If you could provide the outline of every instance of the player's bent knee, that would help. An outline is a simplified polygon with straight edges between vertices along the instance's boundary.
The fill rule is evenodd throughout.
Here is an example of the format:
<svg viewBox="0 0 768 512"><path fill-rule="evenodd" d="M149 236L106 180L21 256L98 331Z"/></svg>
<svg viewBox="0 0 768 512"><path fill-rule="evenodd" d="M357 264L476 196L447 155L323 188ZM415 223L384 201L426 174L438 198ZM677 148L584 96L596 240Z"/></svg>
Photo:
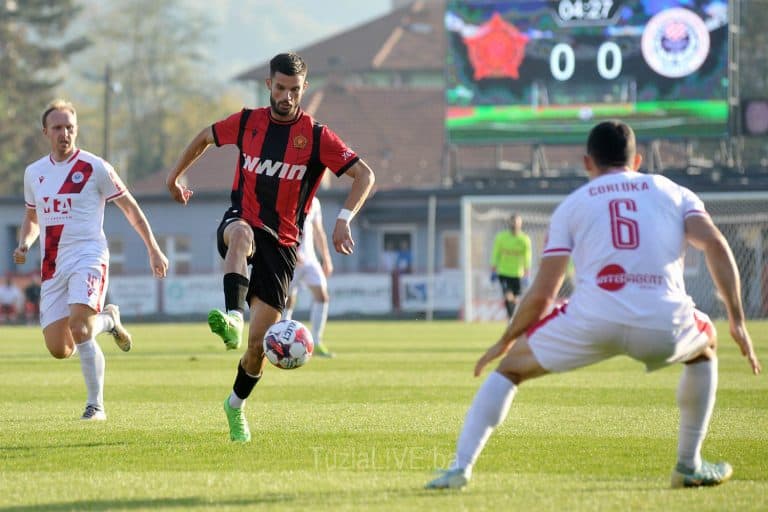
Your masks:
<svg viewBox="0 0 768 512"><path fill-rule="evenodd" d="M707 342L707 345L703 348L699 354L685 362L685 364L691 364L714 359L717 357L717 337L714 331Z"/></svg>
<svg viewBox="0 0 768 512"><path fill-rule="evenodd" d="M86 321L79 319L70 319L68 326L71 333L73 339L78 342L81 341L85 341L90 338L88 325Z"/></svg>
<svg viewBox="0 0 768 512"><path fill-rule="evenodd" d="M66 359L72 356L74 352L74 348L70 347L65 344L47 344L47 348L52 357L56 359Z"/></svg>
<svg viewBox="0 0 768 512"><path fill-rule="evenodd" d="M228 245L229 250L250 251L253 243L253 233L251 227L239 222L230 226L228 232Z"/></svg>
<svg viewBox="0 0 768 512"><path fill-rule="evenodd" d="M57 335L53 335L48 332L45 338L46 347L53 358L60 359L69 359L75 352L75 346L74 342L70 341L67 336L63 334Z"/></svg>
<svg viewBox="0 0 768 512"><path fill-rule="evenodd" d="M531 350L526 337L518 341L500 362L496 371L508 379L516 385L518 385L525 381L549 373L539 363Z"/></svg>
<svg viewBox="0 0 768 512"><path fill-rule="evenodd" d="M693 358L685 362L684 364L693 364L710 360L713 360L717 358L716 349L716 343L709 345L703 349L701 353Z"/></svg>

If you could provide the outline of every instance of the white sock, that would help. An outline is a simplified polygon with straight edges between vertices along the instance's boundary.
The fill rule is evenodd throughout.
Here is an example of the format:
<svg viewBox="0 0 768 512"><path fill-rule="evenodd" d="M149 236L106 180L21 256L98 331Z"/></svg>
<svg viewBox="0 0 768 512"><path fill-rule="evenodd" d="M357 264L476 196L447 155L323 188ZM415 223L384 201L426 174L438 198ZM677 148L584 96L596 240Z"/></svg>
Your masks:
<svg viewBox="0 0 768 512"><path fill-rule="evenodd" d="M242 408L246 399L244 399L239 398L233 390L230 395L229 399L229 403L230 407L235 408Z"/></svg>
<svg viewBox="0 0 768 512"><path fill-rule="evenodd" d="M680 425L677 462L689 468L699 469L702 461L701 454L701 448L708 429L715 402L718 379L718 360L714 358L710 360L685 365L677 391L677 399L680 410Z"/></svg>
<svg viewBox="0 0 768 512"><path fill-rule="evenodd" d="M93 332L94 337L104 332L112 330L115 326L112 316L104 313L98 313L95 317Z"/></svg>
<svg viewBox="0 0 768 512"><path fill-rule="evenodd" d="M103 353L99 345L93 338L77 345L80 357L81 369L84 377L87 390L87 404L103 407L103 394L105 367L105 361Z"/></svg>
<svg viewBox="0 0 768 512"><path fill-rule="evenodd" d="M314 342L321 342L328 315L328 302L323 302L313 301L310 312L311 332Z"/></svg>
<svg viewBox="0 0 768 512"><path fill-rule="evenodd" d="M227 313L229 315L234 315L238 317L239 317L240 320L243 320L243 314L241 311L237 310L228 310Z"/></svg>
<svg viewBox="0 0 768 512"><path fill-rule="evenodd" d="M493 431L506 417L517 390L516 385L499 373L494 371L488 377L478 391L468 412L460 435L457 443L456 456L451 469L462 468L467 476L471 476L472 468Z"/></svg>

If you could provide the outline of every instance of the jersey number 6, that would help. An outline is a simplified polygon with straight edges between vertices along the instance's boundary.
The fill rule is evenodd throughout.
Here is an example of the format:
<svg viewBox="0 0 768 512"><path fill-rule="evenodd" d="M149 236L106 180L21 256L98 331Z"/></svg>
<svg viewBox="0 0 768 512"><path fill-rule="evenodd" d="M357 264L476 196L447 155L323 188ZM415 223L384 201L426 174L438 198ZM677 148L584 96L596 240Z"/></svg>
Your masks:
<svg viewBox="0 0 768 512"><path fill-rule="evenodd" d="M611 224L613 246L618 249L636 249L639 245L639 228L638 221L625 215L629 212L637 212L637 207L635 201L628 199L615 199L610 201L609 205Z"/></svg>

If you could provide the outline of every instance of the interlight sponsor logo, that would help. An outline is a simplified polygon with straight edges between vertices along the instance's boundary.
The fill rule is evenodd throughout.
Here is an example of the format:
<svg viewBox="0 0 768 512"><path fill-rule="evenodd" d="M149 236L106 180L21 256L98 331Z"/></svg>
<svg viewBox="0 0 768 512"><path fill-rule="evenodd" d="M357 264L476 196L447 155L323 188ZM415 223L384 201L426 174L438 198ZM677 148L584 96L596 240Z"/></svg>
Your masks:
<svg viewBox="0 0 768 512"><path fill-rule="evenodd" d="M645 288L652 288L662 286L664 281L663 276L655 274L639 273L627 273L624 268L616 264L609 264L601 269L598 273L596 278L596 282L599 287L607 291L613 292L621 290L628 284L636 285Z"/></svg>

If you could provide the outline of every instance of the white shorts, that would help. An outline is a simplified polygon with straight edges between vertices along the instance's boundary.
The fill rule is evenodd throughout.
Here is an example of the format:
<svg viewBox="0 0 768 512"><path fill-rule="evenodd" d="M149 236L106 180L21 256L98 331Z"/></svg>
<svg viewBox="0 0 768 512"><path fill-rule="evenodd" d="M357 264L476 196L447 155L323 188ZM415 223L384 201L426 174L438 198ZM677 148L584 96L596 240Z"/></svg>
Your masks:
<svg viewBox="0 0 768 512"><path fill-rule="evenodd" d="M291 294L298 290L299 283L309 287L316 287L327 288L327 282L326 277L322 269L320 262L316 260L309 260L297 265L294 271L294 276L290 286L290 292Z"/></svg>
<svg viewBox="0 0 768 512"><path fill-rule="evenodd" d="M85 258L77 263L72 269L65 272L57 272L54 277L43 282L41 286L40 309L40 323L43 328L58 320L70 316L70 304L83 304L88 306L96 312L100 312L104 305L108 283L108 266L104 260L89 258Z"/></svg>
<svg viewBox="0 0 768 512"><path fill-rule="evenodd" d="M565 304L558 307L527 332L529 345L540 366L551 372L562 372L579 368L619 355L626 355L644 363L649 372L671 364L688 361L698 355L716 335L714 326L708 316L695 309L690 321L672 330L663 330L642 328L604 321L598 323L575 317L573 312L569 312Z"/></svg>

